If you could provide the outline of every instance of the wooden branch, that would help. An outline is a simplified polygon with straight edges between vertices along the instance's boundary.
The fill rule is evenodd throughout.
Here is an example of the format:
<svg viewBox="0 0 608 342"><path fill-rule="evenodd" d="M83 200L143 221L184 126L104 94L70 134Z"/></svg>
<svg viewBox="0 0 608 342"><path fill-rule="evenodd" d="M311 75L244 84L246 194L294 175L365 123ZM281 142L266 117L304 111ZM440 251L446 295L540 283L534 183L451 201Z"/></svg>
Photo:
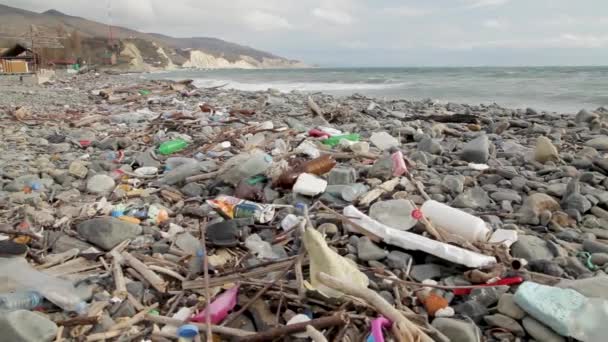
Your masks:
<svg viewBox="0 0 608 342"><path fill-rule="evenodd" d="M76 128L88 125L102 120L107 117L101 115L92 115L81 119L73 123L73 127L77 127Z"/></svg>
<svg viewBox="0 0 608 342"><path fill-rule="evenodd" d="M99 321L99 316L96 315L94 316L76 317L65 320L59 321L56 322L57 325L62 326L71 326L90 325L97 324Z"/></svg>
<svg viewBox="0 0 608 342"><path fill-rule="evenodd" d="M186 178L185 184L186 183L190 183L205 180L211 179L216 177L221 173L218 171L213 171L215 172L210 172L192 176Z"/></svg>
<svg viewBox="0 0 608 342"><path fill-rule="evenodd" d="M209 308L211 304L211 293L209 283L209 271L208 258L206 246L206 237L207 219L205 219L202 224L200 229L201 233L201 238L203 249L203 268L204 276L205 290L206 302L207 308ZM211 314L210 309L207 309L206 308L205 312L206 334L206 341L212 341L211 318Z"/></svg>
<svg viewBox="0 0 608 342"><path fill-rule="evenodd" d="M236 337L242 337L254 334L252 332L240 329L225 327L214 325L209 325L213 333L225 336ZM176 326L180 326L184 324L184 321L164 316L154 315L149 314L145 316L145 320L151 322L159 324L171 325ZM207 324L201 323L190 322L187 324L192 324L198 327L199 331L205 331L207 327Z"/></svg>
<svg viewBox="0 0 608 342"><path fill-rule="evenodd" d="M126 262L134 269L153 287L158 291L165 294L167 285L165 281L158 275L147 266L139 260L127 252L123 252L122 255Z"/></svg>
<svg viewBox="0 0 608 342"><path fill-rule="evenodd" d="M120 336L122 333L122 331L117 330L115 331L110 331L99 333L92 334L88 336L87 335L86 341L89 342L100 341L109 339Z"/></svg>
<svg viewBox="0 0 608 342"><path fill-rule="evenodd" d="M279 271L283 269L293 261L296 257L290 257L290 258L264 265L263 267L256 267L249 271L240 269L233 272L231 272L224 276L215 277L210 279L210 287L215 287L234 282L240 279L252 278L260 276L264 276L269 273ZM188 281L182 282L182 289L187 290L200 289L204 288L204 280L200 279Z"/></svg>
<svg viewBox="0 0 608 342"><path fill-rule="evenodd" d="M42 238L41 237L28 230L29 231L23 230L18 230L12 229L9 225L3 224L4 225L0 225L0 233L9 235L26 236L30 237L35 240L39 240Z"/></svg>
<svg viewBox="0 0 608 342"><path fill-rule="evenodd" d="M238 342L250 342L271 341L277 338L306 330L308 326L312 326L317 329L323 329L335 326L346 324L349 320L348 316L343 312L340 312L333 315L315 319L305 322L281 326L281 327L269 329L263 332L248 336L239 338Z"/></svg>
<svg viewBox="0 0 608 342"><path fill-rule="evenodd" d="M399 184L399 178L397 177L383 183L366 193L361 196L358 201L360 206L369 206L369 204L384 194L384 193L393 191L395 187Z"/></svg>
<svg viewBox="0 0 608 342"><path fill-rule="evenodd" d="M156 265L148 265L148 267L152 270L160 273L165 274L181 281L185 281L186 279L185 277L176 272L166 268Z"/></svg>
<svg viewBox="0 0 608 342"><path fill-rule="evenodd" d="M275 280L267 284L261 289L244 305L236 312L231 315L225 321L222 325L225 326L229 324L233 321L244 312L256 301L271 287L280 279L284 279L286 275L291 269L297 261L299 259L295 258L292 262L279 276L275 278Z"/></svg>
<svg viewBox="0 0 608 342"><path fill-rule="evenodd" d="M152 309L158 307L158 303L154 303L154 304L142 310L136 314L132 317L114 325L110 327L109 327L108 331L122 330L137 324L145 319L146 314Z"/></svg>
<svg viewBox="0 0 608 342"><path fill-rule="evenodd" d="M113 296L117 297L123 300L127 298L128 292L126 286L126 281L122 269L122 261L123 259L119 253L115 251L111 251L114 252L111 254L113 258L112 269L113 278L115 283L115 289L113 292Z"/></svg>
<svg viewBox="0 0 608 342"><path fill-rule="evenodd" d="M318 279L325 285L329 287L365 301L376 309L379 313L383 315L393 322L393 332L397 341L410 342L430 342L434 341L418 327L392 306L382 297L377 293L367 288L357 286L321 272L318 275Z"/></svg>

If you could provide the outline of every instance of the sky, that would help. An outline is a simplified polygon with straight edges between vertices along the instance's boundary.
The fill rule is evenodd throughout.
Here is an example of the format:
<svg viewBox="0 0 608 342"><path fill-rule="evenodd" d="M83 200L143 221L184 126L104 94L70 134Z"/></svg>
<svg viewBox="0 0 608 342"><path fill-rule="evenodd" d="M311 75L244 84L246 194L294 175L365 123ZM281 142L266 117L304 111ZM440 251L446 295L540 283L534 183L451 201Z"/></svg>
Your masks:
<svg viewBox="0 0 608 342"><path fill-rule="evenodd" d="M111 19L113 24L147 32L161 33L179 37L203 36L220 38L319 66L505 66L540 65L604 65L608 63L608 0L433 0L421 1L399 0L113 0L88 1L70 0L0 0L2 4L40 12L53 8L62 12L106 23Z"/></svg>

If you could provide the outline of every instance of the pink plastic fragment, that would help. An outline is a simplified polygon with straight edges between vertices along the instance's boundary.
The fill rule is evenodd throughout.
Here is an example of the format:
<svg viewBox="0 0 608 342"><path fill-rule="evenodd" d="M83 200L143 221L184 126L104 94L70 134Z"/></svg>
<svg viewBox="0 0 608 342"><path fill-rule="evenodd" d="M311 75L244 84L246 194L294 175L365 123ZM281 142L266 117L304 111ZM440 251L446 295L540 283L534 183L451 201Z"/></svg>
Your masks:
<svg viewBox="0 0 608 342"><path fill-rule="evenodd" d="M189 321L195 322L202 323L206 322L206 310L209 310L210 314L210 324L217 324L223 321L231 310L236 306L239 286L235 286L216 297L214 301L206 308L195 315Z"/></svg>
<svg viewBox="0 0 608 342"><path fill-rule="evenodd" d="M386 318L382 316L377 317L379 318L374 319L371 323L371 335L373 338L373 342L384 342L383 329L383 328L387 328L391 326L392 322Z"/></svg>
<svg viewBox="0 0 608 342"><path fill-rule="evenodd" d="M393 176L397 177L402 175L408 171L405 163L403 155L401 151L397 151L391 155L391 157L393 168Z"/></svg>

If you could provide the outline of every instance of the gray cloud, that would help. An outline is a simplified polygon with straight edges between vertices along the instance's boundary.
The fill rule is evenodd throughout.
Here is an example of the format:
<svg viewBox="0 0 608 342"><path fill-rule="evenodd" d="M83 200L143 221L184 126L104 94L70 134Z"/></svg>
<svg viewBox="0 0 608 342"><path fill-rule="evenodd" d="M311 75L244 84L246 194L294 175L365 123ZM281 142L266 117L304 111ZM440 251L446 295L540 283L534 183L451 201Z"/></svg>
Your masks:
<svg viewBox="0 0 608 342"><path fill-rule="evenodd" d="M608 2L600 0L440 0L431 1L395 0L226 0L222 1L202 0L116 0L88 1L59 0L0 0L4 4L35 11L43 11L53 8L65 13L148 32L155 32L178 36L207 36L216 37L262 49L281 55L323 65L397 66L410 65L489 65L604 64L608 55L608 14Z"/></svg>

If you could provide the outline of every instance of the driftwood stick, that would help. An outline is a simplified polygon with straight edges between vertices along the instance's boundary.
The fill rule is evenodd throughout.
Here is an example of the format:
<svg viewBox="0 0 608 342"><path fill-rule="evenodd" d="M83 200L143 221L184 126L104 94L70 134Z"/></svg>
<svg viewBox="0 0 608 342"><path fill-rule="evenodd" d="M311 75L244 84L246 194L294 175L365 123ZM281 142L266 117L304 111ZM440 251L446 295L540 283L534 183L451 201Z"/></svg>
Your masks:
<svg viewBox="0 0 608 342"><path fill-rule="evenodd" d="M99 318L103 312L105 308L109 305L109 302L93 302L87 312L87 317L95 316ZM91 330L94 326L92 323L87 325L82 325L71 329L70 334L71 337L76 338L85 334Z"/></svg>
<svg viewBox="0 0 608 342"><path fill-rule="evenodd" d="M216 177L221 173L218 171L213 171L215 172L210 172L192 176L186 178L186 182L184 183L190 183L205 180L211 179Z"/></svg>
<svg viewBox="0 0 608 342"><path fill-rule="evenodd" d="M63 338L64 326L59 326L58 331L57 329L56 337L54 341L55 342L63 342Z"/></svg>
<svg viewBox="0 0 608 342"><path fill-rule="evenodd" d="M290 265L273 281L267 284L261 289L244 305L239 310L228 317L222 325L225 326L229 324L233 321L250 307L254 303L271 287L279 280L285 278L286 274L289 272L296 262L297 259L294 259Z"/></svg>
<svg viewBox="0 0 608 342"><path fill-rule="evenodd" d="M158 291L162 293L166 292L166 282L158 275L147 266L139 260L127 252L123 252L122 255L126 262L134 269L153 287Z"/></svg>
<svg viewBox="0 0 608 342"><path fill-rule="evenodd" d="M214 325L209 325L212 332L221 335L233 337L242 337L254 334L252 332L234 328L225 327ZM183 325L185 322L180 320L164 316L154 315L149 314L145 316L145 320L155 323L168 325L179 326ZM203 323L197 323L191 322L188 324L192 324L198 327L199 331L205 331L208 325Z"/></svg>
<svg viewBox="0 0 608 342"><path fill-rule="evenodd" d="M154 303L154 304L142 310L136 314L132 317L128 319L109 327L108 331L122 330L131 326L135 325L144 320L146 315L150 310L155 308L158 307L158 303Z"/></svg>
<svg viewBox="0 0 608 342"><path fill-rule="evenodd" d="M317 278L325 285L333 289L335 289L362 300L374 307L378 312L386 317L393 322L393 329L394 336L398 341L409 342L430 342L434 341L417 326L391 305L382 297L376 292L364 287L354 285L321 272Z"/></svg>
<svg viewBox="0 0 608 342"><path fill-rule="evenodd" d="M100 341L109 339L120 336L123 332L119 330L114 330L116 331L110 331L99 333L92 334L88 336L87 336L86 340L87 342Z"/></svg>
<svg viewBox="0 0 608 342"><path fill-rule="evenodd" d="M152 270L172 277L181 281L185 281L187 279L175 271L156 265L148 265L148 267Z"/></svg>
<svg viewBox="0 0 608 342"><path fill-rule="evenodd" d="M140 303L138 299L133 296L132 294L127 292L127 300L133 305L135 309L139 311L144 310L145 306L141 303Z"/></svg>
<svg viewBox="0 0 608 342"><path fill-rule="evenodd" d="M306 326L306 331L309 336L312 340L314 342L328 342L324 335L321 332L311 325Z"/></svg>
<svg viewBox="0 0 608 342"><path fill-rule="evenodd" d="M65 320L59 321L56 322L57 325L62 326L73 326L90 325L97 324L99 320L99 316L87 316L83 317L77 317Z"/></svg>
<svg viewBox="0 0 608 342"><path fill-rule="evenodd" d="M30 231L22 230L17 230L13 229L8 225L0 225L0 233L6 234L9 235L26 236L30 237L35 240L41 240L40 236L37 235Z"/></svg>
<svg viewBox="0 0 608 342"><path fill-rule="evenodd" d="M113 277L115 285L115 289L113 293L113 296L117 297L124 300L127 296L128 292L126 286L126 280L123 273L122 266L123 257L116 251L111 251L111 256L113 257L112 270Z"/></svg>
<svg viewBox="0 0 608 342"><path fill-rule="evenodd" d="M211 293L209 283L209 272L207 251L206 244L206 236L207 220L205 219L202 224L200 229L201 233L201 241L203 248L203 268L205 287L206 304L208 308L211 303ZM211 318L211 314L209 309L206 309L205 312L206 334L206 341L212 341Z"/></svg>
<svg viewBox="0 0 608 342"><path fill-rule="evenodd" d="M239 342L250 342L271 341L277 338L291 334L307 330L307 326L312 326L317 329L322 329L345 324L349 321L348 315L343 312L340 312L333 315L311 320L306 322L281 326L282 327L273 328L257 334L244 337L238 339Z"/></svg>

